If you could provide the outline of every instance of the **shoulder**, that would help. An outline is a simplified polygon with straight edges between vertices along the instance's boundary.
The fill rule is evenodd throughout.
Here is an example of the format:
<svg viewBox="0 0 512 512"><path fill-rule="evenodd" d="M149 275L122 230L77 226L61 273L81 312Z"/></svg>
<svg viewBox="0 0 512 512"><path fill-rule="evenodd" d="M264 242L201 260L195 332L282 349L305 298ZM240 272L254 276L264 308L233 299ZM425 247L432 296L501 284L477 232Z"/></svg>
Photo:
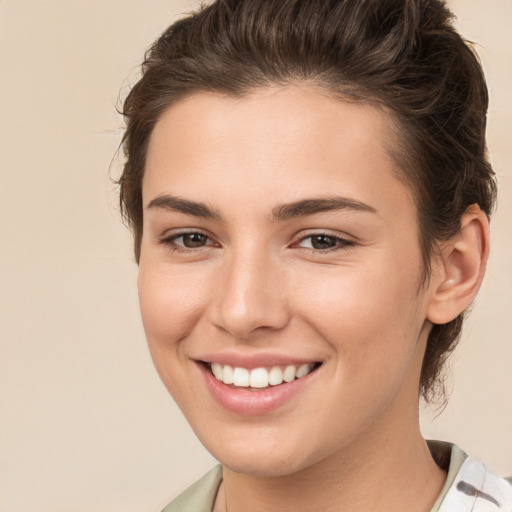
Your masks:
<svg viewBox="0 0 512 512"><path fill-rule="evenodd" d="M218 465L187 489L164 508L162 512L210 512L212 511L215 500L222 478L222 466Z"/></svg>
<svg viewBox="0 0 512 512"><path fill-rule="evenodd" d="M498 476L489 471L482 462L466 454L456 446L452 446L451 457L446 484L443 490L443 497L437 512L512 512L512 484L506 479Z"/></svg>

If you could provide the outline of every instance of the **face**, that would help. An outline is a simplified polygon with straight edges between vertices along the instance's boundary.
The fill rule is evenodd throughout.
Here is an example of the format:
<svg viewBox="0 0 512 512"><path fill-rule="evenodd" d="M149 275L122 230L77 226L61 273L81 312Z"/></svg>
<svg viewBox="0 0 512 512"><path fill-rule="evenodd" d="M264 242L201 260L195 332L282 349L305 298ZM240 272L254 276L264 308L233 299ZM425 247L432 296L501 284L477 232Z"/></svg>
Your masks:
<svg viewBox="0 0 512 512"><path fill-rule="evenodd" d="M238 472L272 476L294 473L401 433L417 420L418 385L421 363L430 325L426 319L431 288L421 286L422 269L415 206L409 189L396 177L396 168L385 149L391 121L386 114L370 106L343 102L311 89L291 87L260 90L240 99L212 94L197 94L172 106L156 125L151 139L143 184L144 222L138 286L142 316L151 354L160 376L205 447L226 466Z"/></svg>

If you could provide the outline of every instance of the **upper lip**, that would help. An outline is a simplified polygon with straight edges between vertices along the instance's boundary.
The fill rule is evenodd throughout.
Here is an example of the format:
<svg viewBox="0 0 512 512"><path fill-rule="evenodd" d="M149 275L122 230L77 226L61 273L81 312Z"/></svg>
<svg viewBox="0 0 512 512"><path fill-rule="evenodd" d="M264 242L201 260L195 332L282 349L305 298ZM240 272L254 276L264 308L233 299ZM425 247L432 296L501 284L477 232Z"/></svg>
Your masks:
<svg viewBox="0 0 512 512"><path fill-rule="evenodd" d="M318 359L305 357L296 357L282 354L266 353L244 354L227 352L219 353L205 354L194 359L206 363L215 363L223 365L229 365L235 367L240 367L250 369L261 367L283 366L294 365L299 366L303 364L322 362Z"/></svg>

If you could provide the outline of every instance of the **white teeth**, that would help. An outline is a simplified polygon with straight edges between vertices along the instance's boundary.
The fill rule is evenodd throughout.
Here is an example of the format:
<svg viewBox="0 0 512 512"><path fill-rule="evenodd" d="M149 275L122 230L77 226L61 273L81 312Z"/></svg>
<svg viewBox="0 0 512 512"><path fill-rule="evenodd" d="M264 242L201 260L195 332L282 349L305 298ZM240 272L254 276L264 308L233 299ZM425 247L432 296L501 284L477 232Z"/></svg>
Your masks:
<svg viewBox="0 0 512 512"><path fill-rule="evenodd" d="M248 387L249 385L249 372L246 368L235 367L233 373L233 383L235 386L242 387Z"/></svg>
<svg viewBox="0 0 512 512"><path fill-rule="evenodd" d="M303 377L308 374L311 370L313 365L309 364L303 364L297 369L296 373L296 377L299 378Z"/></svg>
<svg viewBox="0 0 512 512"><path fill-rule="evenodd" d="M250 387L257 388L263 388L268 387L269 381L269 374L265 368L259 368L253 369L250 373Z"/></svg>
<svg viewBox="0 0 512 512"><path fill-rule="evenodd" d="M283 381L283 373L280 367L274 367L269 371L268 381L270 385L278 385L282 383Z"/></svg>
<svg viewBox="0 0 512 512"><path fill-rule="evenodd" d="M217 380L223 381L223 366L217 363L213 363L211 366L212 371Z"/></svg>
<svg viewBox="0 0 512 512"><path fill-rule="evenodd" d="M296 374L296 367L292 365L286 367L283 373L283 380L288 383L294 380L295 380Z"/></svg>
<svg viewBox="0 0 512 512"><path fill-rule="evenodd" d="M238 387L249 387L259 389L280 385L284 382L288 383L305 376L311 372L315 365L312 363L307 363L300 366L298 368L294 365L289 365L284 368L279 366L275 366L268 370L262 367L250 370L240 367L234 367L213 362L210 366L212 372L216 379L228 385L232 384Z"/></svg>
<svg viewBox="0 0 512 512"><path fill-rule="evenodd" d="M223 371L222 380L224 384L233 384L234 380L233 379L233 374L234 372L232 367L228 365L223 366Z"/></svg>

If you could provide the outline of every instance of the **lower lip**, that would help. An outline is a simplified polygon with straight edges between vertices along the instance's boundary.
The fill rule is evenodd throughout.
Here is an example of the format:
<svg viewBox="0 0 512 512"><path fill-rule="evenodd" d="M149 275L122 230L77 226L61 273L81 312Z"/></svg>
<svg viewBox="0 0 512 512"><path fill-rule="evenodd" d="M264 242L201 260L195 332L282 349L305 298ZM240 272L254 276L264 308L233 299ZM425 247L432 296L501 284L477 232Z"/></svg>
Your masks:
<svg viewBox="0 0 512 512"><path fill-rule="evenodd" d="M291 382L255 391L244 388L233 388L216 379L206 366L202 363L198 363L207 386L212 396L221 406L230 411L238 414L250 416L262 415L268 413L277 409L285 404L300 392L307 385L317 372L316 370L305 376Z"/></svg>

